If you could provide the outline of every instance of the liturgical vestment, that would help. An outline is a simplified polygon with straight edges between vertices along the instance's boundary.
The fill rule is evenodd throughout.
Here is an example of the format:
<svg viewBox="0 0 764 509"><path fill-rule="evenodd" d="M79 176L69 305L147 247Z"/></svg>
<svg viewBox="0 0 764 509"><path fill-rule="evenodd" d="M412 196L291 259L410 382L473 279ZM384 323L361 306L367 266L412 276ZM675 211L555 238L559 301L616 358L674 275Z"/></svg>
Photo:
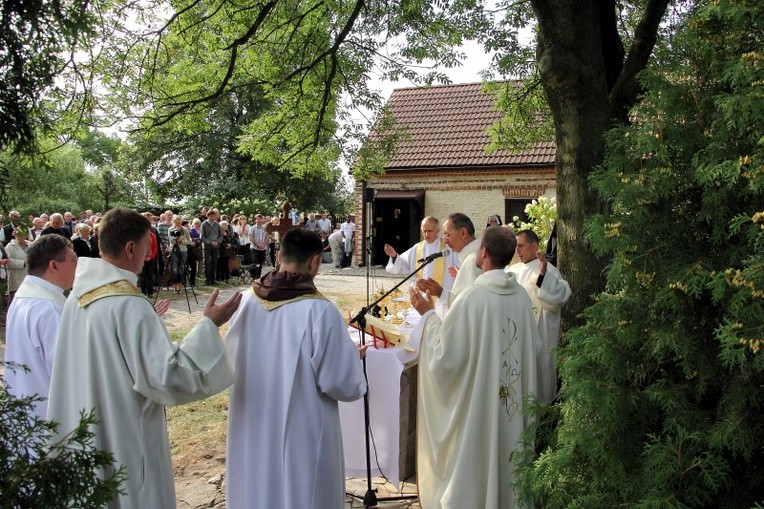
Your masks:
<svg viewBox="0 0 764 509"><path fill-rule="evenodd" d="M342 509L344 502L344 465L338 401L353 401L365 395L366 386L358 351L348 334L347 327L340 313L331 302L317 295L284 302L264 301L247 290L226 334L226 345L236 373L236 381L230 393L226 465L227 507L231 509Z"/></svg>
<svg viewBox="0 0 764 509"><path fill-rule="evenodd" d="M443 321L432 311L425 313L411 339L412 346L419 348L419 362L417 430L417 479L421 509L510 509L517 506L512 488L513 476L510 456L519 446L520 435L531 420L523 411L523 398L537 389L536 362L539 339L529 297L513 276L501 270L491 270L480 275L472 285L456 297Z"/></svg>
<svg viewBox="0 0 764 509"><path fill-rule="evenodd" d="M571 295L571 290L568 283L562 277L560 273L552 264L548 264L541 286L537 285L540 263L537 258L527 263L518 263L509 267L509 271L516 274L518 282L526 289L531 299L542 345L537 361L539 376L539 390L537 395L539 400L547 404L551 403L556 395L557 375L552 351L558 344L560 332L561 307L568 301Z"/></svg>
<svg viewBox="0 0 764 509"><path fill-rule="evenodd" d="M33 275L26 275L16 293L8 311L5 359L6 363L14 363L25 366L30 369L27 373L20 368L14 369L6 367L4 377L9 392L18 398L37 395L44 399L33 403L33 413L39 418L44 420L47 416L47 401L56 343L61 315L66 298L63 289L48 281Z"/></svg>
<svg viewBox="0 0 764 509"><path fill-rule="evenodd" d="M151 304L136 287L137 275L96 258L80 258L74 285L63 312L53 369L48 417L60 423L60 434L68 433L78 425L81 411L94 410L99 423L92 428L95 433L94 447L113 452L117 465L124 465L128 479L121 487L127 492L110 503L108 507L141 509L176 507L171 457L165 417L165 406L198 400L222 391L234 381L217 326L209 318L203 317L180 345L173 343L162 321ZM110 470L99 475L110 475Z"/></svg>

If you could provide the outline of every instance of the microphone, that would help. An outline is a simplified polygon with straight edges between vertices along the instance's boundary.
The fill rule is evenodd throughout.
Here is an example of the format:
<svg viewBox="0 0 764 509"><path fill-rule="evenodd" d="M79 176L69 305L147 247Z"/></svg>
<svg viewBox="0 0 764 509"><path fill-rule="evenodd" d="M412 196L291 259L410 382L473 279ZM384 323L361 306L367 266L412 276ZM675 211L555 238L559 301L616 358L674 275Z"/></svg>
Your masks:
<svg viewBox="0 0 764 509"><path fill-rule="evenodd" d="M451 253L451 249L447 248L440 252L439 252L429 255L422 259L418 260L419 263L425 262L425 261L429 262L441 257L448 257Z"/></svg>

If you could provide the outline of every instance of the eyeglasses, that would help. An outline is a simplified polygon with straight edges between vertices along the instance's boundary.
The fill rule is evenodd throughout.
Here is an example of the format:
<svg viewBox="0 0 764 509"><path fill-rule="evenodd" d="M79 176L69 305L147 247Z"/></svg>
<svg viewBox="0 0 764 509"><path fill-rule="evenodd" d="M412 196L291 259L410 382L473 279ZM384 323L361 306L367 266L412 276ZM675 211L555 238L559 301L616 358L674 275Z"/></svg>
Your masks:
<svg viewBox="0 0 764 509"><path fill-rule="evenodd" d="M445 238L449 238L452 234L456 233L458 230L453 231L449 232L446 232L444 229L443 235Z"/></svg>

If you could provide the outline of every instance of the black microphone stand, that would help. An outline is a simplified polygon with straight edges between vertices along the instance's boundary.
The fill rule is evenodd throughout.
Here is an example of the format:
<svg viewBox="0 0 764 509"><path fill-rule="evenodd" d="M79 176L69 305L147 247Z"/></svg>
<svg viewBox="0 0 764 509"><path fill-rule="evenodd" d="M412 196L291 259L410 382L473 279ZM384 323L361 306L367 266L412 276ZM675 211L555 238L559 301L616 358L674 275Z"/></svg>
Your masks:
<svg viewBox="0 0 764 509"><path fill-rule="evenodd" d="M372 488L370 437L370 413L368 390L364 397L365 450L366 454L367 486L367 491L363 498L364 508L376 507L379 500L400 500L417 498L417 495L407 495L386 499L379 499L376 495L376 490ZM363 308L350 320L349 324L358 323L361 334L360 344L365 346L366 342L365 337L366 316L370 311L374 314L375 309L379 303L391 294L426 266L436 259L433 257L428 257L420 260L420 264L415 270L372 303ZM366 363L365 355L362 362L364 376L368 383ZM370 263L367 263L367 273L369 269Z"/></svg>

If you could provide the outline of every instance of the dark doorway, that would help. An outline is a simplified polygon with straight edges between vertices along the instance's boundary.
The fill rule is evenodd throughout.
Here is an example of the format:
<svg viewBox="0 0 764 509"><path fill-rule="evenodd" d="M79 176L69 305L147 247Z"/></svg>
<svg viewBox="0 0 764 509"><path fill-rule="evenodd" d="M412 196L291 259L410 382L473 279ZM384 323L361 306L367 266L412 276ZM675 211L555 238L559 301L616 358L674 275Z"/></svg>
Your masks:
<svg viewBox="0 0 764 509"><path fill-rule="evenodd" d="M513 219L516 215L521 222L528 222L528 217L525 211L526 205L531 203L533 199L505 199L505 224L513 224Z"/></svg>
<svg viewBox="0 0 764 509"><path fill-rule="evenodd" d="M385 265L389 259L384 252L384 244L390 244L401 254L420 239L420 230L419 226L424 216L424 190L378 190L375 197L372 208L372 230L371 234L372 244L370 248L373 265Z"/></svg>

